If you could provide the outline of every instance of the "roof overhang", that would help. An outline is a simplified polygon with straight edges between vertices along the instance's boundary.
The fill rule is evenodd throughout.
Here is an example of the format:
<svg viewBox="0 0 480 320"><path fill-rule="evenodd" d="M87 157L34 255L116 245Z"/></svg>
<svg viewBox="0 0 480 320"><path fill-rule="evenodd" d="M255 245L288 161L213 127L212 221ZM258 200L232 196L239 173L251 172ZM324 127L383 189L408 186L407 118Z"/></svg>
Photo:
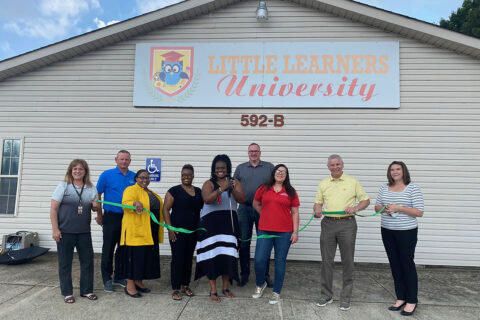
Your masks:
<svg viewBox="0 0 480 320"><path fill-rule="evenodd" d="M472 56L476 58L480 58L480 39L442 28L437 25L419 20L364 4L348 0L290 0L290 1L304 6L310 8L330 13L336 16L355 21L389 32L401 35L405 37L414 39L460 53Z"/></svg>
<svg viewBox="0 0 480 320"><path fill-rule="evenodd" d="M154 30L171 25L209 13L240 1L241 0L187 0L182 2L136 17L99 29L46 46L41 48L0 62L0 81L11 76L27 72L60 61L84 54L97 49L123 41L128 40L138 35L147 33Z"/></svg>
<svg viewBox="0 0 480 320"><path fill-rule="evenodd" d="M242 0L187 0L182 2L124 21L41 48L0 62L0 81L12 76L34 70L52 63L65 60L113 44L130 39L136 36L209 13L241 1ZM330 13L336 16L355 21L389 32L464 54L480 59L480 39L468 36L441 28L438 26L350 0L283 0L301 5L305 7Z"/></svg>

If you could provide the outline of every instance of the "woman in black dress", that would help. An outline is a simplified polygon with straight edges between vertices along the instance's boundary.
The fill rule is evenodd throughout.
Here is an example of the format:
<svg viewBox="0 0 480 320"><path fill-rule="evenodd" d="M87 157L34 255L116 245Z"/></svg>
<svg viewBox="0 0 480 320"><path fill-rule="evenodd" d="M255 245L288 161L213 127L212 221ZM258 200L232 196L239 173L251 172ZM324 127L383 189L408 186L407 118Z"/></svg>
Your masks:
<svg viewBox="0 0 480 320"><path fill-rule="evenodd" d="M166 223L175 227L184 228L190 230L194 230L198 228L200 213L203 206L203 200L201 194L201 189L192 185L194 174L194 169L192 165L186 163L181 170L181 184L173 187L169 189L165 196L165 201L163 209L163 213ZM192 270L192 261L197 237L196 232L188 234L168 230L171 250L172 254L171 267L171 283L173 292L171 297L175 300L182 300L182 293L190 297L195 294L189 287Z"/></svg>
<svg viewBox="0 0 480 320"><path fill-rule="evenodd" d="M143 280L160 278L160 267L159 242L163 242L163 228L152 221L149 213L143 210L144 208L151 211L155 216L158 221L163 222L162 208L163 206L162 199L158 195L148 188L150 181L150 177L147 171L142 169L138 171L135 177L136 184L125 189L122 201L124 205L134 206L136 209L124 209L124 215L122 221L122 229L119 252L121 264L120 269L120 273L123 278L127 279L127 285L124 292L129 296L135 298L140 298L142 293L147 293L151 291L143 284Z"/></svg>

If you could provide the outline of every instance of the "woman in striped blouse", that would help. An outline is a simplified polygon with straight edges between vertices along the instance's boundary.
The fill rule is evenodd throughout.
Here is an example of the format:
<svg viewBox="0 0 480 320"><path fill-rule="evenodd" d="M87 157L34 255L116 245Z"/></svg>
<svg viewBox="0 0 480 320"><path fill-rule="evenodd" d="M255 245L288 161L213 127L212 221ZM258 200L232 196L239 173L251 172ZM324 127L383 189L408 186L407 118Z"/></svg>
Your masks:
<svg viewBox="0 0 480 320"><path fill-rule="evenodd" d="M392 311L398 311L402 309L401 314L408 316L413 314L417 305L418 280L414 260L414 256L417 239L418 227L416 217L423 217L424 203L423 196L421 190L415 183L411 182L409 171L404 163L400 161L394 161L389 166L387 172L388 183L381 186L377 196L375 210L377 211L381 210L383 206L386 206L381 219L381 232L384 245L389 261L394 282L397 299L394 305L387 308Z"/></svg>

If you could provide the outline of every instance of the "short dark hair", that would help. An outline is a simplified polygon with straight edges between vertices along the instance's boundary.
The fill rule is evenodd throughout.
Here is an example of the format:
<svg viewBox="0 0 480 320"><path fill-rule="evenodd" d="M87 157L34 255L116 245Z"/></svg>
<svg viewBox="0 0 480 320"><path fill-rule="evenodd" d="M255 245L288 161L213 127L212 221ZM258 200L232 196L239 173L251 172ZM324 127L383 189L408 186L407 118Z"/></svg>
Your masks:
<svg viewBox="0 0 480 320"><path fill-rule="evenodd" d="M232 167L230 158L225 154L220 154L216 156L215 157L212 162L211 169L211 178L212 180L216 180L215 171L215 167L217 162L223 162L226 164L227 168L227 176L230 177L231 177Z"/></svg>
<svg viewBox="0 0 480 320"><path fill-rule="evenodd" d="M392 166L395 165L399 165L402 167L403 175L403 181L405 185L408 185L411 181L410 175L407 167L404 162L400 161L393 161L389 166L387 170L387 174L388 184L389 186L393 186L395 183L390 171Z"/></svg>
<svg viewBox="0 0 480 320"><path fill-rule="evenodd" d="M138 170L134 178L135 180L136 181L138 177L141 173L146 172L148 173L148 171L144 169L139 169L141 170Z"/></svg>
<svg viewBox="0 0 480 320"><path fill-rule="evenodd" d="M260 148L259 144L258 144L254 142L253 142L248 146L248 150L251 146L255 146L254 145L258 147L260 150Z"/></svg>
<svg viewBox="0 0 480 320"><path fill-rule="evenodd" d="M194 172L194 167L190 164L185 164L182 168L182 170L180 171L187 170L191 170L193 174Z"/></svg>

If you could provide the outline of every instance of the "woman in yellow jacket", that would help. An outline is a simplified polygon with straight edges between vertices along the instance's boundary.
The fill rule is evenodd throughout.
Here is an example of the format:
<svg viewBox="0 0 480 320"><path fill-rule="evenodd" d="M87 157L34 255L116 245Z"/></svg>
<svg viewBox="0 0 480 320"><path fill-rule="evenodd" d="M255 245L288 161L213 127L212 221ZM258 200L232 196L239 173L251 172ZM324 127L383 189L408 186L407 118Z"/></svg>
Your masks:
<svg viewBox="0 0 480 320"><path fill-rule="evenodd" d="M140 298L142 293L147 293L151 291L143 284L143 280L147 279L156 279L160 278L160 267L159 242L163 242L163 228L151 220L150 215L147 211L143 211L144 208L152 212L156 217L158 221L163 222L162 209L163 205L162 198L148 188L150 181L150 177L147 171L142 169L138 171L135 177L136 184L125 189L123 195L122 204L136 207L136 210L124 208L124 214L122 222L122 229L119 252L121 261L120 272L123 278L127 279L127 285L124 292L129 296L135 298Z"/></svg>

